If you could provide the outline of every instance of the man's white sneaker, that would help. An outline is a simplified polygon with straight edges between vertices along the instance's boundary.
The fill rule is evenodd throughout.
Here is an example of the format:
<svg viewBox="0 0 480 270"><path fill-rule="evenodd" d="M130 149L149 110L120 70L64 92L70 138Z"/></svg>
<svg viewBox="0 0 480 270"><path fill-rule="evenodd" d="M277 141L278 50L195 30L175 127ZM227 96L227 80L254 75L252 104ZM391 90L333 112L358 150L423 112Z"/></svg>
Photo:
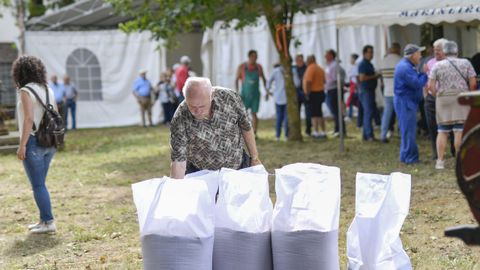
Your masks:
<svg viewBox="0 0 480 270"><path fill-rule="evenodd" d="M48 223L43 222L36 227L30 230L31 233L36 234L51 233L55 233L56 231L56 227L53 221L47 224Z"/></svg>
<svg viewBox="0 0 480 270"><path fill-rule="evenodd" d="M436 160L435 169L442 169L446 168L444 166L444 160Z"/></svg>

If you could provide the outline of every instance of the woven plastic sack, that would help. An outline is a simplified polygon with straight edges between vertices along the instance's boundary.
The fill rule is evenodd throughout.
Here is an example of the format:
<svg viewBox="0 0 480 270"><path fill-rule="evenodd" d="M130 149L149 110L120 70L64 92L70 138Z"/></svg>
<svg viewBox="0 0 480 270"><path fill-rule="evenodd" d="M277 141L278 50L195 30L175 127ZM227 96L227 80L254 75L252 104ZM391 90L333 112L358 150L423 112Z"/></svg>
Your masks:
<svg viewBox="0 0 480 270"><path fill-rule="evenodd" d="M272 212L273 207L269 195L268 174L262 165L237 171L228 169L222 169L219 184L219 195L216 206L215 240L213 258L213 270L272 270L271 239L270 233Z"/></svg>
<svg viewBox="0 0 480 270"><path fill-rule="evenodd" d="M207 185L204 181L176 180L165 177L161 179L154 179L145 181L132 185L133 195L138 214L144 269L148 270L153 269L189 270L193 269L212 270L212 261L214 230L214 203L208 190Z"/></svg>
<svg viewBox="0 0 480 270"><path fill-rule="evenodd" d="M273 214L272 237L273 260L275 270L289 270L293 269L312 270L339 270L338 239L339 218L340 210L340 168L331 167L308 163L298 163L285 166L276 170L276 181L275 186L277 198Z"/></svg>
<svg viewBox="0 0 480 270"><path fill-rule="evenodd" d="M404 221L408 213L410 201L411 176L407 174L397 173L393 173L390 175L384 175L357 173L356 180L356 210L354 219L347 232L347 247L348 269L357 270L378 270L389 269L408 270L412 269L411 263L408 256L404 250L402 244L399 234Z"/></svg>

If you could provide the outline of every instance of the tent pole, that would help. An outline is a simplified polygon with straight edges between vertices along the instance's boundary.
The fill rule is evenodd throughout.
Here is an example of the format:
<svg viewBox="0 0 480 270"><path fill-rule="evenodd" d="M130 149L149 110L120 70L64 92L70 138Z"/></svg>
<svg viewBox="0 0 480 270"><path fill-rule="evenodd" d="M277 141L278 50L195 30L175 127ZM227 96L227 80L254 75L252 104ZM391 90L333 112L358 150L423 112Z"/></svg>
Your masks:
<svg viewBox="0 0 480 270"><path fill-rule="evenodd" d="M342 108L343 100L343 83L341 80L340 64L339 49L339 29L340 28L336 27L336 41L337 63L336 69L337 77L337 91L338 113L338 119L340 140L340 144L339 146L340 152L344 152L344 134L343 117L343 106Z"/></svg>

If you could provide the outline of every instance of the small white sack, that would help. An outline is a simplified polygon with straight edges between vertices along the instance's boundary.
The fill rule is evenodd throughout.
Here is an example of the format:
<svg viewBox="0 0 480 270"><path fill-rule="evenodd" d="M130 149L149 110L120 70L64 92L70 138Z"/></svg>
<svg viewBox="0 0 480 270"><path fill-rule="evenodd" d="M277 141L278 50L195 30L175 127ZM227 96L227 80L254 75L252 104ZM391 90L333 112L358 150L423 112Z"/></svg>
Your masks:
<svg viewBox="0 0 480 270"><path fill-rule="evenodd" d="M216 222L213 261L213 270L272 270L271 236L270 231L273 206L269 196L268 173L263 166L256 166L237 171L229 169L222 169L219 185L219 195L216 206Z"/></svg>
<svg viewBox="0 0 480 270"><path fill-rule="evenodd" d="M340 169L336 167L330 167L317 164L305 163L295 163L276 170L276 182L275 186L277 198L273 214L272 239L274 270L289 270L293 269L312 270L339 270L338 241L338 236L340 205L340 190L341 184Z"/></svg>
<svg viewBox="0 0 480 270"><path fill-rule="evenodd" d="M204 181L207 184L210 195L214 203L215 203L216 196L218 189L218 185L219 181L220 173L219 171L203 170L200 171L188 174L185 177L185 179L198 180Z"/></svg>
<svg viewBox="0 0 480 270"><path fill-rule="evenodd" d="M132 185L134 201L136 205L139 219L144 269L160 269L187 270L191 269L212 270L212 261L214 230L214 203L208 191L207 184L203 181L178 180L165 177L161 179L154 179L145 181Z"/></svg>
<svg viewBox="0 0 480 270"><path fill-rule="evenodd" d="M390 175L384 175L357 173L356 180L356 212L355 217L347 232L347 245L348 269L357 270L377 270L389 269L408 270L412 269L411 263L408 256L404 250L399 235L401 228L409 210L411 186L411 176L407 174L397 173L393 173Z"/></svg>

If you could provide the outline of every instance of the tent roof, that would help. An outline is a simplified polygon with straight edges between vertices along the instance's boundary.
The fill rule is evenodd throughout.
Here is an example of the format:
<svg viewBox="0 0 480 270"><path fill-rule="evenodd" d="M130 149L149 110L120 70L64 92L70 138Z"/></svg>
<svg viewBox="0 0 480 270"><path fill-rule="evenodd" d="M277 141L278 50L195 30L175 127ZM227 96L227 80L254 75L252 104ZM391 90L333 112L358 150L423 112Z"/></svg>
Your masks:
<svg viewBox="0 0 480 270"><path fill-rule="evenodd" d="M376 25L383 25L387 26L396 24L400 25L415 24L419 25L426 23L438 24L443 22L452 23L476 21L478 23L480 19L480 1L476 0L384 0L380 1L376 0L364 0L354 5L337 16L336 23L339 26Z"/></svg>
<svg viewBox="0 0 480 270"><path fill-rule="evenodd" d="M131 18L123 16L120 16L115 13L112 5L102 0L81 0L72 4L42 16L33 18L27 22L27 28L30 30L58 30L82 28L94 28L98 29L107 28L117 28L119 23L126 21ZM134 7L140 4L140 1L134 1Z"/></svg>
<svg viewBox="0 0 480 270"><path fill-rule="evenodd" d="M112 5L103 0L78 0L72 4L39 17L31 18L26 24L28 30L80 30L113 28L117 28L119 23L132 19L131 17L123 16L116 14ZM358 0L325 0L320 2L309 0L303 0L303 2L312 2L313 7L321 7L344 3L350 3L360 1ZM143 1L141 0L134 0L132 8L134 9L142 5ZM240 0L231 0L233 2Z"/></svg>

